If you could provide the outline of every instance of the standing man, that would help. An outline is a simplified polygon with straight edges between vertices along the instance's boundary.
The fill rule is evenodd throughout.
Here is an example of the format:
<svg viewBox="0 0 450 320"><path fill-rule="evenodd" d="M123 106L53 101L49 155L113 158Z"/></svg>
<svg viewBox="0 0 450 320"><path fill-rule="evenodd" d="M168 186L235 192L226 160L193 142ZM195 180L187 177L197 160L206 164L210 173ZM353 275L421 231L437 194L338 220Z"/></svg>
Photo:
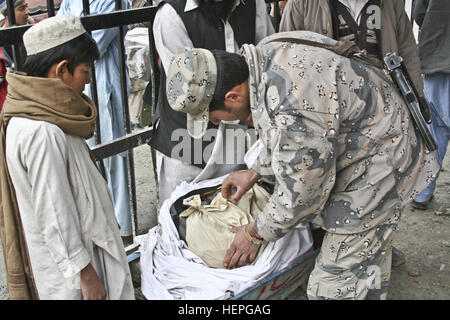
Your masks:
<svg viewBox="0 0 450 320"><path fill-rule="evenodd" d="M13 55L12 46L7 46L3 47L0 47L0 111L1 111L5 97L6 99L7 87L6 75L7 69L13 69L14 67ZM34 23L34 19L29 16L28 5L24 0L16 0L14 2L15 10L14 8L15 16L15 25L25 25L30 23ZM0 28L6 28L11 27L7 12L6 0L0 0L0 13L5 17L4 20L0 22ZM22 44L17 45L19 49L18 60L19 58L23 64L26 54Z"/></svg>
<svg viewBox="0 0 450 320"><path fill-rule="evenodd" d="M100 54L100 58L95 62L95 70L97 83L98 105L100 119L101 135L101 142L105 143L125 135L125 125L121 97L122 91L120 85L119 46L119 41L123 41L118 35L116 28L92 31L92 35L98 46ZM128 189L127 168L127 160L126 151L104 160L108 184L112 194L114 203L115 214L120 226L120 232L126 244L132 239L132 222ZM77 16L84 16L82 0L63 0L57 15L64 14L73 14ZM95 0L90 2L90 14L100 14L115 12L115 0ZM122 9L130 9L131 6L128 0L122 0ZM95 136L88 141L89 146L95 145ZM130 85L128 75L127 78L127 89L129 94ZM89 85L87 89L87 94L91 97L91 89Z"/></svg>
<svg viewBox="0 0 450 320"><path fill-rule="evenodd" d="M405 11L403 0L289 0L285 7L280 25L280 31L306 30L325 35L336 40L349 40L355 42L359 49L364 50L368 56L382 60L386 53L391 52L401 56L418 90L419 94L423 95L423 81L421 75L420 61L411 23Z"/></svg>
<svg viewBox="0 0 450 320"><path fill-rule="evenodd" d="M72 15L62 15L44 20L27 30L23 36L27 55L23 68L26 73L12 71L8 73L9 90L0 119L2 144L0 150L0 225L7 272L9 299L71 300L88 299L135 299L129 267L114 214L113 204L106 182L99 172L85 140L93 135L97 113L93 101L83 94L84 86L90 82L90 70L99 53L95 42L83 27L79 18Z"/></svg>
<svg viewBox="0 0 450 320"><path fill-rule="evenodd" d="M26 0L15 0L14 3L15 21L15 25L26 25L24 24L34 23L34 19L29 16L28 5L25 1ZM0 26L2 28L6 28L11 26L9 20L7 12L6 0L0 0L0 13L2 13L5 18L1 23Z"/></svg>
<svg viewBox="0 0 450 320"><path fill-rule="evenodd" d="M443 0L416 0L414 10L414 18L420 28L419 39L419 51L422 67L422 71L425 75L425 96L433 103L432 112L432 122L429 126L431 132L438 145L436 153L439 164L441 165L446 153L448 144L450 137L450 2ZM413 208L425 210L432 199L436 184L437 176L430 185L420 194L416 197L412 203Z"/></svg>
<svg viewBox="0 0 450 320"><path fill-rule="evenodd" d="M276 241L302 222L314 222L327 231L308 284L309 299L386 299L390 278L392 237L401 215L401 208L427 186L425 180L437 172L438 167L433 153L426 152L421 136L417 136L406 104L392 81L380 68L362 61L356 56L343 57L334 52L342 52L334 40L312 32L289 32L267 37L256 46L244 44L241 55L202 49L188 49L175 57L168 71L167 86L168 100L172 108L189 113L188 122L214 122L236 120L254 126L260 135L263 147L251 169L234 172L226 178L222 185L222 196L230 198L232 186L238 189L231 200L236 201L262 176L275 178L275 189L267 205L253 223L239 227L229 227L236 234L223 264L229 268L243 265L254 260L262 240ZM327 49L301 43L304 39L333 48Z"/></svg>
<svg viewBox="0 0 450 320"><path fill-rule="evenodd" d="M194 47L225 50L229 52L238 52L240 47L246 43L255 44L274 31L263 0L170 0L162 2L156 15L153 27L156 48L161 59L162 64L159 99L156 114L153 119L156 130L150 144L156 151L160 203L167 199L175 188L180 182L185 181L189 182L218 177L244 166L243 153L239 157L235 149L234 136L232 140L226 139L226 133L246 130L246 127L230 124L211 125L199 128L193 139L187 132L186 121L187 117L185 113L172 110L168 104L165 92L166 74L171 60L177 52L183 51L185 47ZM217 159L210 154L216 154L215 150L219 150L223 158L214 163ZM232 163L223 163L222 159L230 159L229 154L234 158ZM208 131L207 135L202 138L204 131Z"/></svg>

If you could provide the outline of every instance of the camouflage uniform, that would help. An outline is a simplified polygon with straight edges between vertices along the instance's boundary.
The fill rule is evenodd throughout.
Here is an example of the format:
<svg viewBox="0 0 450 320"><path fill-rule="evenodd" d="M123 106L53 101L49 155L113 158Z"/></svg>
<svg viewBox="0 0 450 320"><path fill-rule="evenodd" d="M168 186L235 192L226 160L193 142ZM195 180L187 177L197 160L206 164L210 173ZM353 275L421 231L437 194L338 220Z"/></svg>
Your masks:
<svg viewBox="0 0 450 320"><path fill-rule="evenodd" d="M310 300L321 299L386 299L389 285L392 255L392 238L397 226L397 222L388 222L364 232L353 234L346 234L326 233L315 267L309 278L307 293Z"/></svg>
<svg viewBox="0 0 450 320"><path fill-rule="evenodd" d="M321 35L302 31L275 34L262 40L257 46L243 45L242 52L248 63L250 75L249 82L250 107L254 124L265 147L252 168L265 177L275 178L275 190L268 203L255 220L255 229L265 240L272 241L282 237L299 223L313 221L327 231L322 247L309 281L308 292L310 298L349 298L353 299L374 298L385 298L389 284L392 248L392 235L400 218L402 208L435 178L438 168L434 153L427 153L421 139L417 137L407 107L391 79L380 69L353 59L346 58L326 49L276 40L283 38L295 38L332 44L336 41ZM208 119L209 105L217 77L217 67L211 53L205 53L203 49L193 49L176 57L169 70L167 80L168 101L175 110L189 112L187 129L194 134L203 132ZM200 122L196 131L194 122Z"/></svg>
<svg viewBox="0 0 450 320"><path fill-rule="evenodd" d="M384 299L389 282L392 233L400 217L401 208L412 199L434 179L438 167L433 153L428 153L414 130L407 107L390 78L382 70L353 59L344 58L327 49L286 42L270 42L280 38L292 37L333 44L335 40L309 32L287 32L267 37L256 46L244 45L242 51L248 63L250 72L249 86L251 110L254 124L266 147L253 168L262 175L274 175L276 182L275 191L264 210L256 219L255 228L265 240L276 240L284 235L299 222L313 221L327 231L323 246L310 279L308 291L310 298L370 298L375 294ZM369 276L375 268L381 276L381 289L369 290L377 276Z"/></svg>

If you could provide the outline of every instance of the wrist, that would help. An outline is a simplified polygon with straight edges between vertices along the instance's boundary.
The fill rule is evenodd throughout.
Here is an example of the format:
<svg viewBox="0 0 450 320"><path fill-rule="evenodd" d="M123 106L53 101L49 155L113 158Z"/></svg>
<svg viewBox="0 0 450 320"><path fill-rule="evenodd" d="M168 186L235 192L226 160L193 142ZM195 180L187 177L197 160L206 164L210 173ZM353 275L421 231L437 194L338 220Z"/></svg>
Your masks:
<svg viewBox="0 0 450 320"><path fill-rule="evenodd" d="M261 176L256 170L252 169L248 169L248 170L250 174L250 179L253 183L254 182L258 181L261 177Z"/></svg>
<svg viewBox="0 0 450 320"><path fill-rule="evenodd" d="M249 235L254 238L261 240L263 240L263 239L257 232L255 227L255 223L253 222L254 223L250 223L247 228Z"/></svg>
<svg viewBox="0 0 450 320"><path fill-rule="evenodd" d="M245 225L244 228L244 232L245 236L249 242L250 242L255 245L261 245L263 240L255 237L251 236L248 230L248 227L251 225Z"/></svg>
<svg viewBox="0 0 450 320"><path fill-rule="evenodd" d="M87 266L80 271L80 280L83 282L89 282L98 279L97 273L96 272L91 263L90 262Z"/></svg>

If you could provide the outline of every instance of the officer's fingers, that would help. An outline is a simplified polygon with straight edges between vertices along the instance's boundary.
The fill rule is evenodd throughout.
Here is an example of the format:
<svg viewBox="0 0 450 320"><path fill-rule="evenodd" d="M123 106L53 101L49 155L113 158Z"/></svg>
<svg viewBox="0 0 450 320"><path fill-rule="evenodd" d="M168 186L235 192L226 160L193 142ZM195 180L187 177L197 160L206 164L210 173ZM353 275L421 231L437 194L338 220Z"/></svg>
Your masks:
<svg viewBox="0 0 450 320"><path fill-rule="evenodd" d="M236 233L238 229L238 227L230 225L228 228L229 230L230 231L234 233Z"/></svg>
<svg viewBox="0 0 450 320"><path fill-rule="evenodd" d="M243 195L244 195L247 190L247 189L240 187L238 187L236 193L233 195L232 202L235 203L240 200Z"/></svg>
<svg viewBox="0 0 450 320"><path fill-rule="evenodd" d="M224 263L223 264L225 268L228 268L231 259L235 252L236 251L234 246L232 245L227 251L224 259Z"/></svg>
<svg viewBox="0 0 450 320"><path fill-rule="evenodd" d="M237 267L240 267L246 265L248 262L248 257L249 257L247 253L243 253L240 257L237 263Z"/></svg>
<svg viewBox="0 0 450 320"><path fill-rule="evenodd" d="M255 260L258 250L251 252L248 256L248 262L249 264L253 262Z"/></svg>
<svg viewBox="0 0 450 320"><path fill-rule="evenodd" d="M227 199L231 196L231 192L232 188L234 185L231 180L230 177L227 177L223 182L222 184L221 191L222 196L226 199Z"/></svg>
<svg viewBox="0 0 450 320"><path fill-rule="evenodd" d="M241 252L235 251L232 257L231 258L230 263L229 261L228 266L227 268L230 269L234 268L239 260L241 255Z"/></svg>

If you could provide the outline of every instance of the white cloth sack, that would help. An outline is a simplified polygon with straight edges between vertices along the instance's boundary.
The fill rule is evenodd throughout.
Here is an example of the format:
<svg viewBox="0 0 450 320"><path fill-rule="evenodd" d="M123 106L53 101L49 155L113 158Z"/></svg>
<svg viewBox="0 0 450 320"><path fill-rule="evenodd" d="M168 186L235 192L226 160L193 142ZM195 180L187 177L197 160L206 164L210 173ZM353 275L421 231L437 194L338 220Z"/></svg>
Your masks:
<svg viewBox="0 0 450 320"><path fill-rule="evenodd" d="M159 225L152 228L147 234L137 237L136 241L140 244L141 289L145 297L150 300L173 299L203 300L222 299L228 299L256 284L268 276L281 270L300 257L312 250L312 237L308 224L301 224L282 238L275 242L270 242L255 264L229 270L209 268L201 259L189 250L186 243L180 239L170 214L170 207L179 198L194 190L220 185L226 176L218 178L189 184L184 182L175 189L170 198L163 203L159 215Z"/></svg>

